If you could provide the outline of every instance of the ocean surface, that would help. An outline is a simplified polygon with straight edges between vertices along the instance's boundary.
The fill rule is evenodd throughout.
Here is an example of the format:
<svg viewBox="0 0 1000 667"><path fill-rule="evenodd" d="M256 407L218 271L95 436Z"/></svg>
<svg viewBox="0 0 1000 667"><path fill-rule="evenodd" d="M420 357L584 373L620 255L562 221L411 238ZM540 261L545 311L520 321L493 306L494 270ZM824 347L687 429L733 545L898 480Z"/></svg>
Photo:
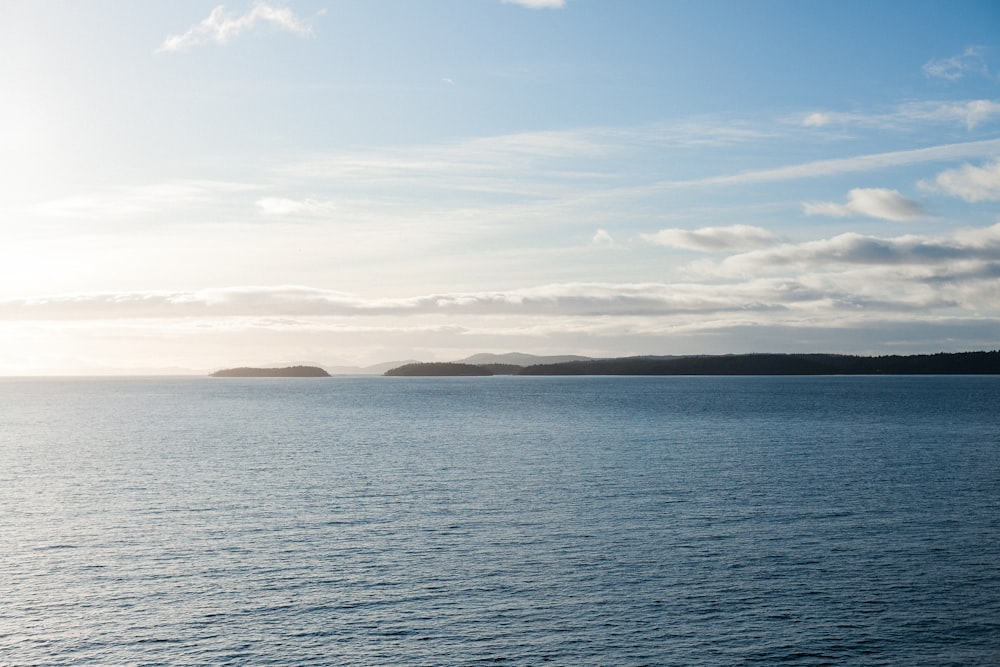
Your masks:
<svg viewBox="0 0 1000 667"><path fill-rule="evenodd" d="M0 379L0 665L806 665L981 666L1000 664L1000 377L566 377L245 379L181 378Z"/></svg>

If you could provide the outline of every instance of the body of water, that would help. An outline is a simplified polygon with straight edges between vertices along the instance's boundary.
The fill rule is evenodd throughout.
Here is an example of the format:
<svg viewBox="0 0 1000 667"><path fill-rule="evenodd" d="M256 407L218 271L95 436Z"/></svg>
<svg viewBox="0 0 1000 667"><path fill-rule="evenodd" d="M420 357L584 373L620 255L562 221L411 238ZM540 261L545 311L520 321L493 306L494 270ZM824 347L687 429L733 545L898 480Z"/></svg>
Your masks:
<svg viewBox="0 0 1000 667"><path fill-rule="evenodd" d="M0 379L0 665L745 665L998 665L1000 655L1000 377L580 377L237 379L184 378Z"/></svg>

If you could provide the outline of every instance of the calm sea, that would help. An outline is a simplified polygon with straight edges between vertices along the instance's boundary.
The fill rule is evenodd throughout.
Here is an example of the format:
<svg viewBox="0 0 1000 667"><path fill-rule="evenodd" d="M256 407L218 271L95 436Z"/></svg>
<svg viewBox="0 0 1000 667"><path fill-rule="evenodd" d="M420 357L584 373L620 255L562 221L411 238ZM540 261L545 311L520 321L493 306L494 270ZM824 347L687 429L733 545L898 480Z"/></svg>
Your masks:
<svg viewBox="0 0 1000 667"><path fill-rule="evenodd" d="M0 379L0 665L745 665L1000 665L1000 377L615 377L359 378L321 379Z"/></svg>

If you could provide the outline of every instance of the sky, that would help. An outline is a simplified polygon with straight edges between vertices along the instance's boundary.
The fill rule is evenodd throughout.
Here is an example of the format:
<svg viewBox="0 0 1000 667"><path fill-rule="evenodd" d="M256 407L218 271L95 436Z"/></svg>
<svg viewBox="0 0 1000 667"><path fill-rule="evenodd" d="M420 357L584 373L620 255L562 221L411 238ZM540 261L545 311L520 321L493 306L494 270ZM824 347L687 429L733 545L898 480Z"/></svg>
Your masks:
<svg viewBox="0 0 1000 667"><path fill-rule="evenodd" d="M229 366L303 362L360 366L395 360L448 361L483 352L606 356L780 352L903 354L1000 348L1000 2L986 1L376 0L87 0L5 0L0 12L0 375L200 373Z"/></svg>

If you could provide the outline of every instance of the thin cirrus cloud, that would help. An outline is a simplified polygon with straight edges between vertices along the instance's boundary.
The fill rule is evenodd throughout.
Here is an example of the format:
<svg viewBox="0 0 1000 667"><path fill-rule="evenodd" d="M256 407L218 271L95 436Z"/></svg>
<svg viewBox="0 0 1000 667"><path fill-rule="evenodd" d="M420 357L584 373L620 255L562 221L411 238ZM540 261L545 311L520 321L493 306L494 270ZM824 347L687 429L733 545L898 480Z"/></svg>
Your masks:
<svg viewBox="0 0 1000 667"><path fill-rule="evenodd" d="M900 222L923 218L924 212L918 203L904 197L898 191L882 188L856 188L849 191L847 202L842 204L827 202L805 203L803 207L806 215L821 215L833 217L867 217Z"/></svg>
<svg viewBox="0 0 1000 667"><path fill-rule="evenodd" d="M878 113L818 111L808 114L798 122L805 127L821 128L833 125L840 127L847 126L876 129L903 130L915 130L924 128L929 124L946 124L961 123L970 131L1000 116L1000 101L983 99L949 102L911 102L899 105L891 111Z"/></svg>
<svg viewBox="0 0 1000 667"><path fill-rule="evenodd" d="M829 176L841 174L863 172L922 163L994 155L1000 148L1000 139L987 140L940 145L917 149L822 160L760 170L752 170L733 174L681 181L667 181L659 183L656 187L671 188L763 183Z"/></svg>
<svg viewBox="0 0 1000 667"><path fill-rule="evenodd" d="M181 34L168 36L161 45L157 52L169 53L182 51L205 43L225 44L242 34L252 30L261 25L266 25L279 30L306 37L312 35L312 28L307 22L300 18L290 9L259 2L243 15L228 13L223 5L216 6L207 17Z"/></svg>
<svg viewBox="0 0 1000 667"><path fill-rule="evenodd" d="M978 74L984 76L990 76L990 71L985 59L986 51L982 46L969 46L960 54L948 57L930 60L923 67L923 71L926 76L954 81L961 79L970 74Z"/></svg>
<svg viewBox="0 0 1000 667"><path fill-rule="evenodd" d="M932 183L921 182L921 187L930 190L938 190L972 203L983 201L1000 201L1000 159L981 168L967 164L957 168L947 170L937 175Z"/></svg>
<svg viewBox="0 0 1000 667"><path fill-rule="evenodd" d="M713 252L722 251L743 250L768 246L775 242L773 235L765 229L747 225L733 225L720 227L707 227L695 230L673 229L664 229L651 234L643 234L642 238L651 244L674 248Z"/></svg>
<svg viewBox="0 0 1000 667"><path fill-rule="evenodd" d="M32 211L44 217L100 220L119 219L194 206L206 205L224 196L252 190L257 186L230 182L199 180L191 180L115 188L43 202L31 207Z"/></svg>
<svg viewBox="0 0 1000 667"><path fill-rule="evenodd" d="M312 199L304 199L300 200L280 197L266 197L257 200L255 203L260 214L267 216L306 215L315 215L329 213L337 209L337 205L331 201L324 201Z"/></svg>

